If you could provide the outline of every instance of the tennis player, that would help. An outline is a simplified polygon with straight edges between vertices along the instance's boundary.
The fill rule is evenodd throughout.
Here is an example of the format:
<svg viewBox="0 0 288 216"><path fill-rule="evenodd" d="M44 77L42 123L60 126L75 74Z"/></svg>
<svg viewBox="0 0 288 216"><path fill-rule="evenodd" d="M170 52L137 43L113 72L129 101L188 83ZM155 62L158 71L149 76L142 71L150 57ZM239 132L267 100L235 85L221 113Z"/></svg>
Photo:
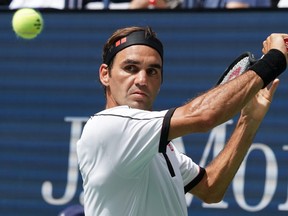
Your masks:
<svg viewBox="0 0 288 216"><path fill-rule="evenodd" d="M273 34L267 38L263 44L264 57L251 67L249 71L227 83L216 87L199 96L182 106L161 111L153 111L153 105L163 80L163 45L150 28L134 27L129 27L116 31L108 40L103 49L103 62L99 69L99 77L104 89L106 97L106 109L94 115L87 121L80 139L77 144L77 151L80 169L83 180L85 216L187 216L187 208L184 193L191 193L207 203L213 203L221 201L227 188L232 180L250 146L258 128L268 109L279 81L276 77L286 69L287 55L283 38L288 36L283 34ZM175 138L197 132L206 132L235 116L239 112L241 113L234 132L221 153L205 168L198 165L190 158L177 150L171 141Z"/></svg>

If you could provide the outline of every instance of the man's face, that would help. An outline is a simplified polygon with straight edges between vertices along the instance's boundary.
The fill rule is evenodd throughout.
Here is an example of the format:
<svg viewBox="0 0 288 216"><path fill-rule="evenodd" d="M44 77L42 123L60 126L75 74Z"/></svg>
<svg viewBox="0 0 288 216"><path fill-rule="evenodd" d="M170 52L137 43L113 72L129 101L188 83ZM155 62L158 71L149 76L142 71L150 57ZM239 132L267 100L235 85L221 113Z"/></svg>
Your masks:
<svg viewBox="0 0 288 216"><path fill-rule="evenodd" d="M161 83L162 77L161 73L162 69L162 61L158 52L154 49L148 46L142 45L135 45L128 47L117 53L114 59L110 74L110 76L106 74L105 76L105 83L103 83L101 76L101 67L100 70L100 78L102 82L106 87L106 91L107 103L106 108L109 108L121 105L127 105L131 107L146 110L152 110L153 103L159 91Z"/></svg>

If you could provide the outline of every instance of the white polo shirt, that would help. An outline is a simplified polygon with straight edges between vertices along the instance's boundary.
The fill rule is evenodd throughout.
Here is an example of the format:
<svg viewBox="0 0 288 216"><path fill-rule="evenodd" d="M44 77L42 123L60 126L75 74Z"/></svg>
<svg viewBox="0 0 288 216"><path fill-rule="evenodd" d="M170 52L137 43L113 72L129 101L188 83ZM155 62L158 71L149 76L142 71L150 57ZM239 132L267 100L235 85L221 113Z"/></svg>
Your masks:
<svg viewBox="0 0 288 216"><path fill-rule="evenodd" d="M185 198L185 192L189 191L192 187L200 181L204 174L205 170L196 165L191 159L177 151L171 142L167 141L171 116L172 116L175 109L156 112L145 111L137 109L133 109L126 106L119 106L114 108L105 110L96 114L88 120L85 126L81 137L77 144L77 151L79 166L83 180L84 194L84 207L86 216L188 216Z"/></svg>

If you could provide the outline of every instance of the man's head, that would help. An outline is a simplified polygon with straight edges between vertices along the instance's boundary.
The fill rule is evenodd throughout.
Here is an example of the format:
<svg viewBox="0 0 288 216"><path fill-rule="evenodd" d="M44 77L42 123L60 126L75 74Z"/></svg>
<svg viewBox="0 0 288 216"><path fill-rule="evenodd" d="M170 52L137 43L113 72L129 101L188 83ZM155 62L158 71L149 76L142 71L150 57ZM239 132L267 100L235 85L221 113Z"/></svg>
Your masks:
<svg viewBox="0 0 288 216"><path fill-rule="evenodd" d="M155 99L159 91L163 77L163 47L161 42L156 38L156 34L149 27L145 28L139 27L129 27L127 28L117 30L108 40L104 46L102 58L103 62L100 67L99 72L100 81L104 87L107 103L106 108L122 105L127 105L131 107L147 110L151 110Z"/></svg>

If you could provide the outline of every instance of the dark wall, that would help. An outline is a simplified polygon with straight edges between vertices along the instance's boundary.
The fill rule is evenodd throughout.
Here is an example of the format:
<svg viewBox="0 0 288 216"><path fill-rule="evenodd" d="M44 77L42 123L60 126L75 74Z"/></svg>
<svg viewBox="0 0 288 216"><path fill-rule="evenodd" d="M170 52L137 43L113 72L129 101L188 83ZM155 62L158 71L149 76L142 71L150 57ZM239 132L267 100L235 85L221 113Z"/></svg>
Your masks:
<svg viewBox="0 0 288 216"><path fill-rule="evenodd" d="M262 41L272 32L287 32L288 11L284 10L241 11L216 11L88 11L69 12L65 11L42 11L45 22L44 32L33 40L24 40L16 37L11 28L12 11L0 11L0 168L0 215L55 215L67 206L79 203L81 199L81 178L78 172L75 151L75 145L85 120L94 113L103 109L105 103L102 90L97 78L98 68L101 62L102 47L106 40L116 28L133 25L150 25L156 30L165 47L164 83L155 106L156 110L165 109L183 104L187 100L212 87L221 73L237 56L246 51L253 52L257 58L261 56ZM223 203L213 206L203 206L201 202L195 198L189 201L189 215L286 215L288 210L287 198L288 172L287 134L288 130L288 76L284 73L281 77L281 82L270 110L257 135L248 157L241 169L239 175L228 190ZM205 165L213 158L214 147L221 147L228 138L238 119L233 120L206 134L196 134L184 137L180 146L184 143L184 150L195 162Z"/></svg>

